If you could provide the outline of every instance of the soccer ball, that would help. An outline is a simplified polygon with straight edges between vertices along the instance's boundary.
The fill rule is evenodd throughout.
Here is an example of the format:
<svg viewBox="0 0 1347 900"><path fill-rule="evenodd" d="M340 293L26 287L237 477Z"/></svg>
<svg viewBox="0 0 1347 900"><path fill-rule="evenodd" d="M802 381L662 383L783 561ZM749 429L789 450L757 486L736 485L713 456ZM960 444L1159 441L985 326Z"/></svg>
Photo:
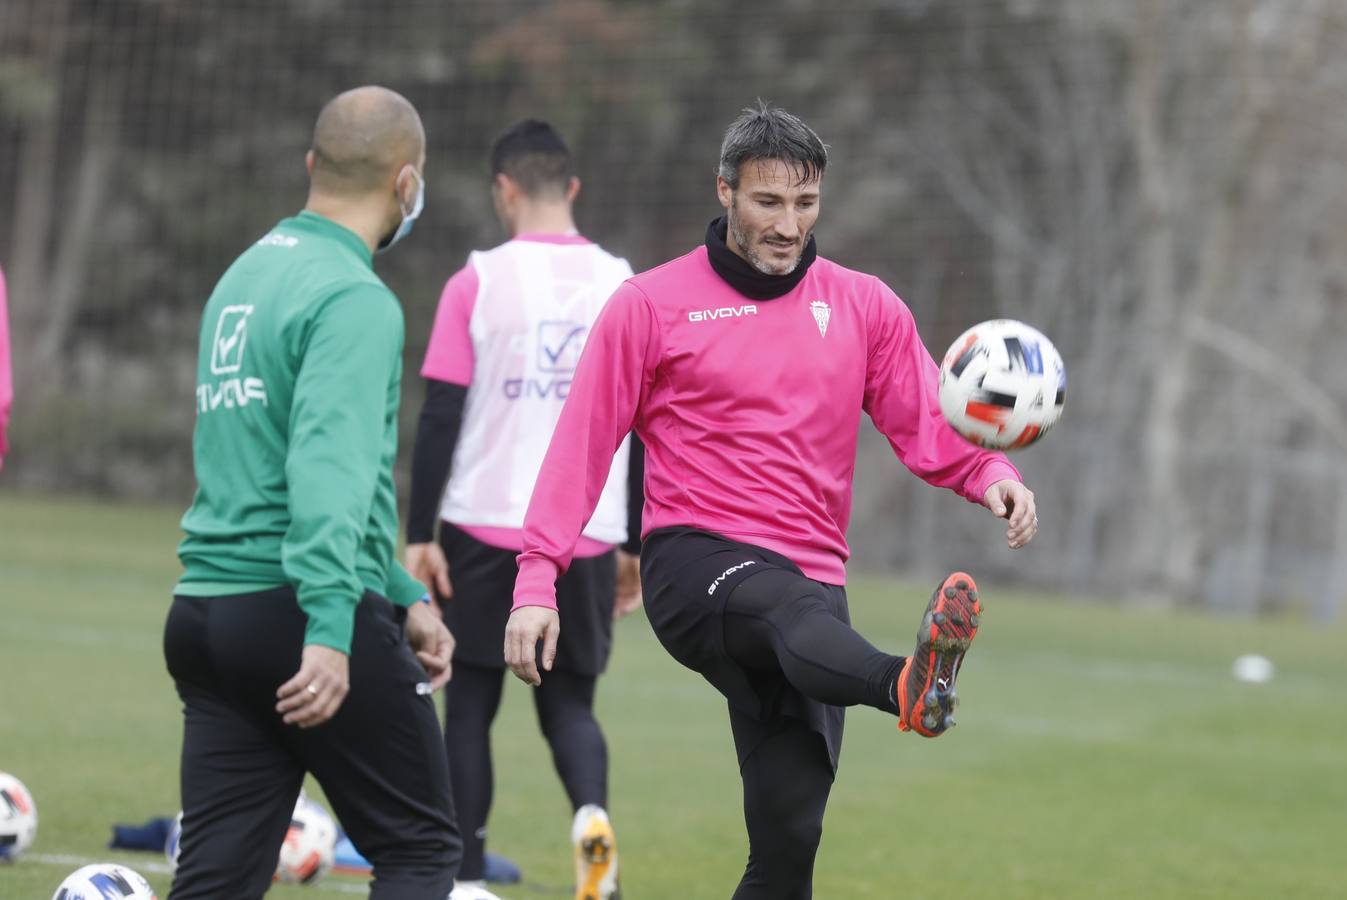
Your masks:
<svg viewBox="0 0 1347 900"><path fill-rule="evenodd" d="M334 862L337 837L337 824L323 807L310 799L301 791L281 848L273 880L285 883L309 883L317 880L331 868ZM170 827L164 850L169 865L175 870L180 856L183 813L179 812Z"/></svg>
<svg viewBox="0 0 1347 900"><path fill-rule="evenodd" d="M182 830L183 812L180 811L174 819L170 827L165 844L164 852L168 863L171 868L176 870L181 850L180 846Z"/></svg>
<svg viewBox="0 0 1347 900"><path fill-rule="evenodd" d="M144 878L128 867L109 863L99 863L82 867L67 877L56 890L52 900L157 900L154 891Z"/></svg>
<svg viewBox="0 0 1347 900"><path fill-rule="evenodd" d="M0 863L13 861L31 846L36 834L38 821L36 808L31 795L19 779L9 774L0 772Z"/></svg>
<svg viewBox="0 0 1347 900"><path fill-rule="evenodd" d="M289 828L282 845L274 880L284 883L311 883L322 877L333 865L337 838L337 827L333 818L322 806L302 795L296 805Z"/></svg>
<svg viewBox="0 0 1347 900"><path fill-rule="evenodd" d="M1017 320L1002 319L986 321L967 330L951 345L940 368L939 401L943 415L955 431L974 444L991 449L1006 450L1026 447L1041 438L1058 421L1064 406L1066 382L1065 367L1055 347L1041 332Z"/></svg>

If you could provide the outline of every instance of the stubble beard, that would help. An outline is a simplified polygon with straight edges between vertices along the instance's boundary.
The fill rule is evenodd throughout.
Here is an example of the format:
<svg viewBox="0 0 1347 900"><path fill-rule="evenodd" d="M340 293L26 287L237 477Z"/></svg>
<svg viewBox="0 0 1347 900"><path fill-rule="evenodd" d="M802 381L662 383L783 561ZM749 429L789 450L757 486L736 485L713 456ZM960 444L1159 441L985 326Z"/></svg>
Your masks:
<svg viewBox="0 0 1347 900"><path fill-rule="evenodd" d="M774 265L763 259L756 249L747 231L743 228L738 216L736 206L733 202L728 213L728 227L737 245L752 266L762 274L773 276L782 276L791 274L798 267L802 257L802 250L790 263ZM808 242L808 235L804 235L801 246Z"/></svg>

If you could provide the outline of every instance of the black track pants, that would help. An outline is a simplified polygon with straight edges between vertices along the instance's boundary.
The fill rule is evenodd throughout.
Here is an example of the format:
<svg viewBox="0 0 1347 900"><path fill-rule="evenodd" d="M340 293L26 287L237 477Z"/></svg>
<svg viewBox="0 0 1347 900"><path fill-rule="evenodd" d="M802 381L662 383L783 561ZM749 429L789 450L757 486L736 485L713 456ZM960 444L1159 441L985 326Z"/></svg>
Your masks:
<svg viewBox="0 0 1347 900"><path fill-rule="evenodd" d="M185 708L181 777L184 818L180 857L170 898L257 899L267 891L305 772L312 772L356 847L374 866L371 900L443 900L452 887L461 851L440 732L431 698L417 688L427 678L402 633L403 612L378 595L366 594L357 608L350 664L350 692L334 718L307 731L284 724L274 709L276 689L299 670L306 619L289 589L211 598L175 597L165 626L164 656Z"/></svg>
<svg viewBox="0 0 1347 900"><path fill-rule="evenodd" d="M726 598L724 609L725 648L729 656L749 671L780 671L794 688L810 699L836 706L866 705L897 715L895 681L905 659L879 651L834 612L827 594L840 588L820 584L788 570L765 568L742 581Z"/></svg>
<svg viewBox="0 0 1347 900"><path fill-rule="evenodd" d="M463 835L463 859L459 877L463 880L480 880L484 874L486 827L493 799L493 772L489 731L499 706L505 672L498 668L456 664L452 681L446 686L445 747L448 755L452 787ZM551 749L554 763L574 810L589 803L607 807L608 760L606 742L593 712L596 677L559 669L544 674L542 685L533 692L539 725Z"/></svg>
<svg viewBox="0 0 1347 900"><path fill-rule="evenodd" d="M730 709L731 725L738 743L742 731L755 743L741 767L745 820L749 837L749 859L742 879L732 900L807 900L812 897L812 878L815 858L821 837L825 807L835 775L823 738L797 719L781 718L776 731L763 739L760 735L761 725Z"/></svg>
<svg viewBox="0 0 1347 900"><path fill-rule="evenodd" d="M770 550L690 528L659 529L646 537L642 557L642 578L647 615L658 638L676 660L702 675L726 697L743 782L745 819L750 841L750 857L734 900L803 900L812 896L812 874L828 797L840 755L846 706L867 705L896 716L895 682L906 659L877 650L851 627L844 587L810 580L790 560Z"/></svg>

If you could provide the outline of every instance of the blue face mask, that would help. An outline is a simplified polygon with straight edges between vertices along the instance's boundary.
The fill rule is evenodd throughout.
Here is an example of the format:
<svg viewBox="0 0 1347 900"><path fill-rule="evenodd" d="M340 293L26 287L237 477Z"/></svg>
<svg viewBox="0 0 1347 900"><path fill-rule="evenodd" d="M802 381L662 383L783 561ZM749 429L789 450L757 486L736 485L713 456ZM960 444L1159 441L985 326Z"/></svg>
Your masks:
<svg viewBox="0 0 1347 900"><path fill-rule="evenodd" d="M425 183L420 174L413 169L412 174L417 178L418 184L417 194L411 212L403 211L403 217L397 229L377 247L377 251L382 252L388 250L411 232L415 221L423 211L424 205Z"/></svg>

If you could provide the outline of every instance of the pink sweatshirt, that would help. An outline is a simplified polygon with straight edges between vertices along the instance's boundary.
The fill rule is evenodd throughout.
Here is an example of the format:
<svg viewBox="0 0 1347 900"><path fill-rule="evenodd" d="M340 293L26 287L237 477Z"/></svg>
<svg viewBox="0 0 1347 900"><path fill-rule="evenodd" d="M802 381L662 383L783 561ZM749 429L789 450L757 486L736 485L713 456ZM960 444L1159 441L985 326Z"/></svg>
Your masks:
<svg viewBox="0 0 1347 900"><path fill-rule="evenodd" d="M611 297L589 336L527 511L513 606L556 606L554 580L569 565L576 540L596 503L617 445L633 426L646 445L643 534L667 526L689 526L780 552L813 580L844 585L852 484L861 411L866 411L905 465L920 477L978 503L991 483L1020 476L1002 454L980 450L959 437L942 418L937 398L938 369L918 335L910 309L880 280L818 257L794 290L772 300L754 301L735 291L712 270L704 247L628 280Z"/></svg>
<svg viewBox="0 0 1347 900"><path fill-rule="evenodd" d="M13 394L11 357L8 321L6 287L3 272L0 270L0 468L3 468L3 461L8 449L7 432Z"/></svg>

